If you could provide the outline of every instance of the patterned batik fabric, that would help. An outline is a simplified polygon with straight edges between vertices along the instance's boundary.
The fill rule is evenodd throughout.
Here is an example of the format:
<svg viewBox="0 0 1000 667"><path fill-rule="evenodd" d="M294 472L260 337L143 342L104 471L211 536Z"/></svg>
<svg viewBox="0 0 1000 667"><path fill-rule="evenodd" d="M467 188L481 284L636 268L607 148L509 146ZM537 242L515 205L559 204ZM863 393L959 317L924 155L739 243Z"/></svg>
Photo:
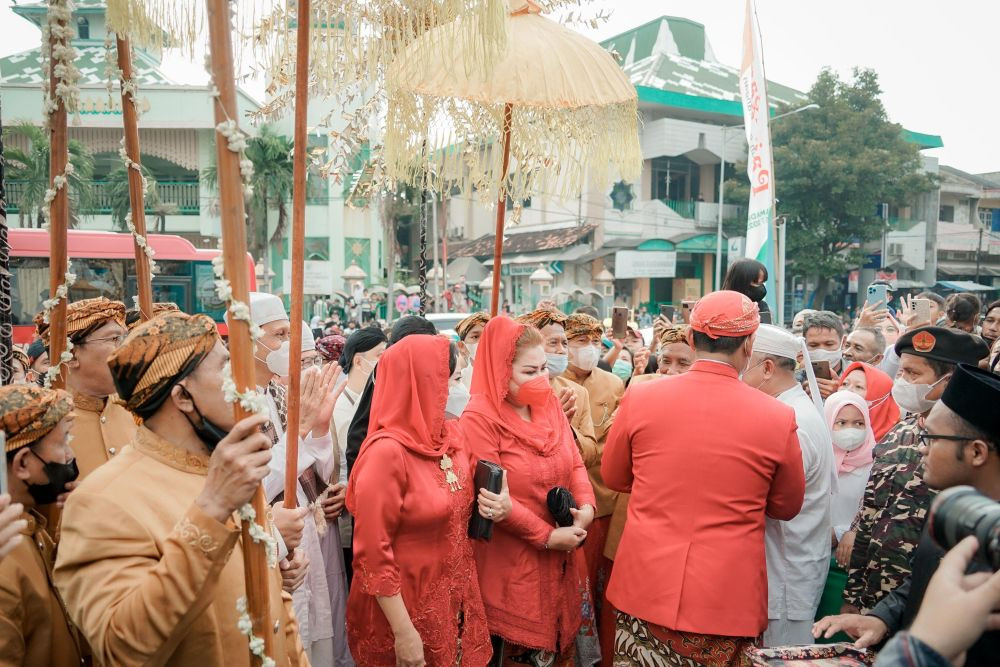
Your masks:
<svg viewBox="0 0 1000 667"><path fill-rule="evenodd" d="M871 610L886 596L901 585L911 573L911 559L919 540L930 504L936 494L923 482L918 435L923 432L916 416L910 415L882 438L874 450L874 462L858 514L852 526L855 538L843 600L865 613Z"/></svg>
<svg viewBox="0 0 1000 667"><path fill-rule="evenodd" d="M576 652L574 644L561 653L521 646L504 640L496 636L492 636L493 656L488 667L576 667Z"/></svg>
<svg viewBox="0 0 1000 667"><path fill-rule="evenodd" d="M872 664L875 654L865 649L859 649L848 643L835 643L837 644L793 646L756 649L753 663L755 667L866 667Z"/></svg>
<svg viewBox="0 0 1000 667"><path fill-rule="evenodd" d="M77 301L69 304L66 310L66 336L72 338L74 334L91 328L96 324L112 320L125 327L125 307L122 302L109 300L105 296ZM50 323L44 321L44 312L35 315L34 320L38 335L47 347L50 343L49 337Z"/></svg>
<svg viewBox="0 0 1000 667"><path fill-rule="evenodd" d="M480 325L485 326L491 318L489 314L485 312L476 312L461 320L455 327L455 331L463 341L467 335L475 326Z"/></svg>
<svg viewBox="0 0 1000 667"><path fill-rule="evenodd" d="M613 667L753 667L755 650L760 644L760 638L733 637L674 631L642 620L618 611L617 620Z"/></svg>
<svg viewBox="0 0 1000 667"><path fill-rule="evenodd" d="M59 422L69 414L73 407L73 401L69 393L63 390L43 388L36 385L7 385L0 388L0 428L6 435L5 452L10 452L38 441L54 429Z"/></svg>

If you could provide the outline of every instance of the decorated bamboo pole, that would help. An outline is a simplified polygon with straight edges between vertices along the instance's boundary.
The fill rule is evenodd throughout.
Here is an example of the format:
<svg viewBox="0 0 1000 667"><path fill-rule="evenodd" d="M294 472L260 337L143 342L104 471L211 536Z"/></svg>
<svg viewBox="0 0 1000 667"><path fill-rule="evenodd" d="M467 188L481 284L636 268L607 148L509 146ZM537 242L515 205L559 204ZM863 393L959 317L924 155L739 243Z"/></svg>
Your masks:
<svg viewBox="0 0 1000 667"><path fill-rule="evenodd" d="M247 304L249 300L245 219L246 218L239 152L229 149L229 139L219 128L230 128L237 115L236 90L230 30L230 3L226 0L207 0L211 72L215 90L214 111L218 185L219 192L224 271L232 292L231 301ZM255 542L251 534L252 522L244 519L241 523L247 612L251 620L253 635L264 640L263 655L273 656L273 631L269 609L269 573L265 542ZM248 320L231 316L229 323L229 345L231 369L237 391L246 392L255 388L252 340ZM263 488L259 487L251 502L256 517L267 517ZM250 413L237 400L234 404L235 417L240 420ZM262 659L251 651L251 665L262 664Z"/></svg>
<svg viewBox="0 0 1000 667"><path fill-rule="evenodd" d="M9 271L9 249L6 203L4 161L0 158L0 382L4 385L11 384L13 377L12 314L11 275ZM0 117L0 157L3 153L2 128L2 117ZM2 115L2 105L0 105L0 115Z"/></svg>
<svg viewBox="0 0 1000 667"><path fill-rule="evenodd" d="M57 57L68 45L68 12L55 12L56 8L63 9L65 3L51 3L49 10L49 105L48 129L50 154L49 159L50 173L49 192L54 194L49 207L50 273L50 299L58 299L49 314L49 358L51 365L58 367L58 375L50 379L50 387L59 388L65 387L66 367L61 362L62 353L66 350L66 314L69 286L65 284L68 269L67 236L69 209L67 173L68 156L67 109L62 92L63 78L57 74Z"/></svg>
<svg viewBox="0 0 1000 667"><path fill-rule="evenodd" d="M141 321L147 321L152 315L152 278L150 262L147 253L145 214L145 180L141 171L141 166L135 92L136 91L132 76L131 47L130 40L117 35L116 41L117 59L120 76L124 132L126 165L129 187L130 211L131 215L129 226L134 238L138 302Z"/></svg>
<svg viewBox="0 0 1000 667"><path fill-rule="evenodd" d="M512 114L512 104L508 103L504 105L502 132L502 142L503 146L502 167L497 207L495 245L494 249L493 276L491 298L491 316L495 317L498 313L499 306L503 237L506 206L506 191L504 184L508 173L510 150L510 141Z"/></svg>
<svg viewBox="0 0 1000 667"><path fill-rule="evenodd" d="M302 296L304 289L304 250L306 193L307 119L308 108L310 0L298 0L297 6L293 160L293 199L291 241L291 288L289 389L287 397L287 419L288 429L286 449L284 505L288 508L296 508L297 501L298 441L300 413L301 353L303 309Z"/></svg>

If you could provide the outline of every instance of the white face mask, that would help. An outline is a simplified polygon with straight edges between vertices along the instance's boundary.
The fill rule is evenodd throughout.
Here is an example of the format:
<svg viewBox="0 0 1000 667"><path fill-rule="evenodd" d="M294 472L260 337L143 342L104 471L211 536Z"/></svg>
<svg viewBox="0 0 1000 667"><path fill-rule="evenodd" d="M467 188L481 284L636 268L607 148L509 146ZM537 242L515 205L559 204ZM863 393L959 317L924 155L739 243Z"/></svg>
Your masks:
<svg viewBox="0 0 1000 667"><path fill-rule="evenodd" d="M265 359L265 362L270 372L280 377L285 377L289 375L290 352L290 341L283 341L276 350L269 350Z"/></svg>
<svg viewBox="0 0 1000 667"><path fill-rule="evenodd" d="M547 365L550 377L561 375L566 369L568 365L568 355L564 354L552 354L546 353Z"/></svg>
<svg viewBox="0 0 1000 667"><path fill-rule="evenodd" d="M832 440L834 445L843 451L850 452L860 447L866 441L866 430L857 428L846 428L832 432Z"/></svg>
<svg viewBox="0 0 1000 667"><path fill-rule="evenodd" d="M809 349L809 355L811 362L820 362L827 361L833 366L835 366L841 362L843 358L842 350Z"/></svg>
<svg viewBox="0 0 1000 667"><path fill-rule="evenodd" d="M476 351L478 346L478 342L476 343L466 343L465 345L468 352L470 362L475 360Z"/></svg>
<svg viewBox="0 0 1000 667"><path fill-rule="evenodd" d="M469 390L462 382L450 384L447 402L445 408L446 413L454 417L458 417L462 414L471 397Z"/></svg>
<svg viewBox="0 0 1000 667"><path fill-rule="evenodd" d="M377 360L372 361L363 357L358 357L359 368L364 372L366 376L370 376L373 372L378 363Z"/></svg>
<svg viewBox="0 0 1000 667"><path fill-rule="evenodd" d="M585 372L591 371L596 367L599 360L599 353L596 347L590 345L578 348L571 348L570 352L574 366Z"/></svg>
<svg viewBox="0 0 1000 667"><path fill-rule="evenodd" d="M917 384L911 383L902 378L896 378L891 392L894 400L902 409L910 413L922 414L929 411L937 401L926 398L935 386L947 377L946 376L931 384Z"/></svg>

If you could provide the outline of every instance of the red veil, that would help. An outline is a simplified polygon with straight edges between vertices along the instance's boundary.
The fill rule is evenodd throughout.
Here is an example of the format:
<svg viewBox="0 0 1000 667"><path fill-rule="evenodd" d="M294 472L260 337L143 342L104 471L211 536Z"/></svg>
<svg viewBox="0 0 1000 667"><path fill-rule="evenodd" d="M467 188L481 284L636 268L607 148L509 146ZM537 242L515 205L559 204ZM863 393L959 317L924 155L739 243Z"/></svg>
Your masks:
<svg viewBox="0 0 1000 667"><path fill-rule="evenodd" d="M513 437L545 456L554 454L565 438L569 427L557 397L553 393L543 408L531 408L531 422L523 420L506 400L512 373L512 366L516 351L516 342L527 326L501 315L493 318L486 324L477 349L471 389L472 397L464 412L479 414Z"/></svg>
<svg viewBox="0 0 1000 667"><path fill-rule="evenodd" d="M841 385L849 373L859 369L863 371L866 377L867 388L865 398L869 405L871 427L874 433L876 441L880 441L882 437L900 421L900 411L891 394L893 381L891 377L876 367L860 362L853 362L842 373L840 380Z"/></svg>

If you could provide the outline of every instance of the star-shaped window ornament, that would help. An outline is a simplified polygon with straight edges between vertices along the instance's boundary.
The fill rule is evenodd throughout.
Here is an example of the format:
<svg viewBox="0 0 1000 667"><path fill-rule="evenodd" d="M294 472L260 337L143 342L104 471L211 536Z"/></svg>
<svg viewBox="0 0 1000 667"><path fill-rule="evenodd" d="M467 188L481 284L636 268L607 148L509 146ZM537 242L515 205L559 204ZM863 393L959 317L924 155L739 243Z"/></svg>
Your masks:
<svg viewBox="0 0 1000 667"><path fill-rule="evenodd" d="M632 202L635 198L632 184L623 181L619 181L613 185L610 195L613 208L619 211L624 212L630 209Z"/></svg>

